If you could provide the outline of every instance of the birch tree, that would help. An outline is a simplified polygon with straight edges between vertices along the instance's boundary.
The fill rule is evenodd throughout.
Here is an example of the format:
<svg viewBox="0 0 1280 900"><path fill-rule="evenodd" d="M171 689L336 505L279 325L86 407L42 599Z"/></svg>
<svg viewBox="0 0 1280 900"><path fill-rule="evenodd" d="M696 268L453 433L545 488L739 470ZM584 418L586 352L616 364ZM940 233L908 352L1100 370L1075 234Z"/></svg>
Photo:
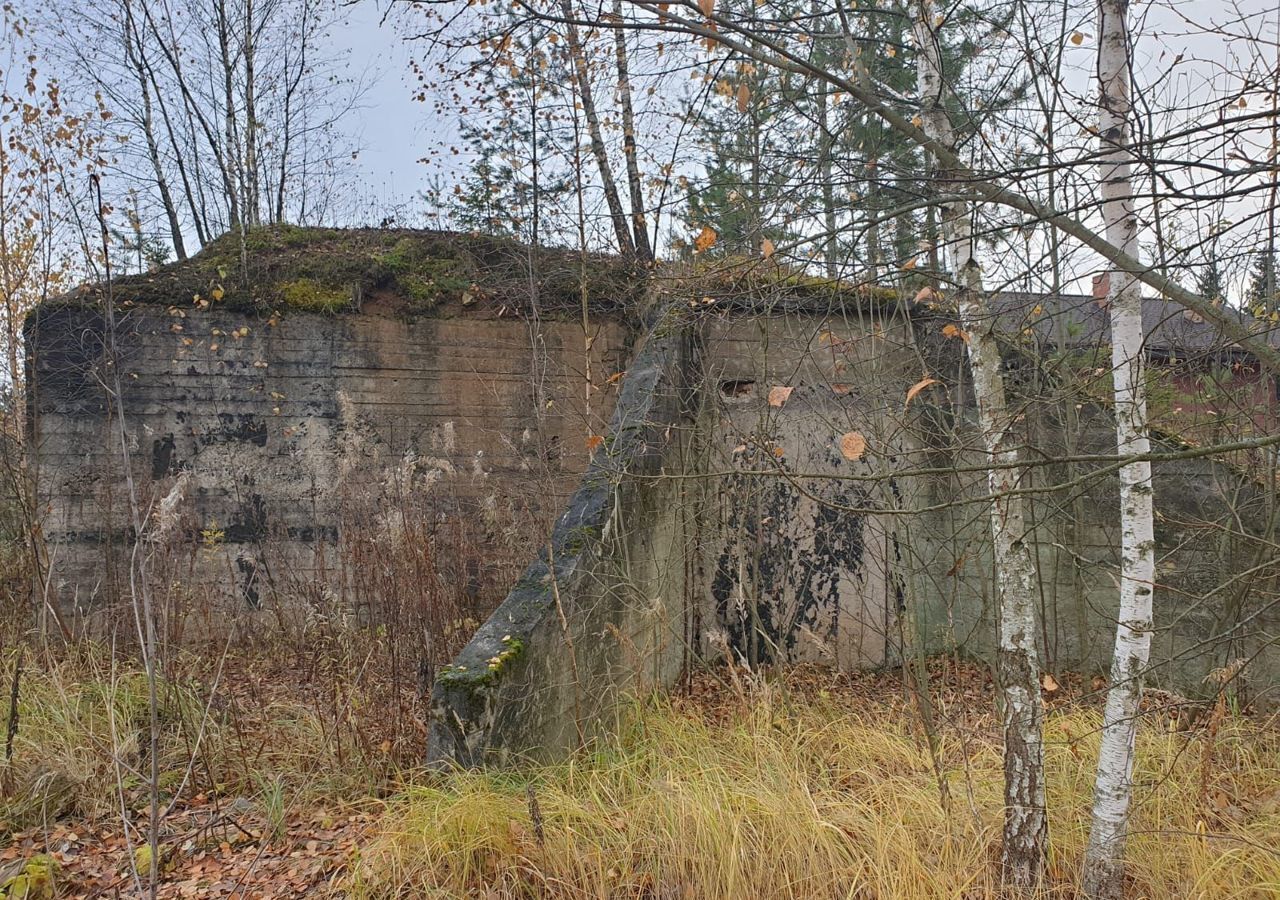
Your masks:
<svg viewBox="0 0 1280 900"><path fill-rule="evenodd" d="M1132 795L1135 741L1143 674L1148 664L1153 623L1154 543L1151 463L1142 457L1149 453L1143 348L1144 336L1140 285L1130 272L1112 271L1109 294L1117 444L1120 457L1138 457L1120 469L1121 562L1119 614L1095 788L1091 830L1084 871L1084 890L1091 897L1120 898L1122 891L1124 841ZM1099 11L1098 79L1099 83L1100 189L1107 239L1132 259L1139 259L1138 226L1131 181L1130 116L1131 112L1130 41L1127 24L1128 0L1100 0Z"/></svg>
<svg viewBox="0 0 1280 900"><path fill-rule="evenodd" d="M1012 890L1031 893L1042 879L1047 838L1042 745L1042 712L1035 630L1036 564L1032 554L1021 497L1012 491L1022 479L1002 370L1001 352L994 330L996 320L984 294L982 275L976 259L969 204L958 197L940 204L943 239L954 269L959 310L969 360L983 446L989 460L988 483L992 498L989 515L994 550L1000 618L997 669L1004 739L1004 817L1002 866L1005 883ZM934 8L931 0L920 0L914 21L922 128L932 141L954 152L954 129L944 105L945 80ZM940 166L935 177L942 194L955 174Z"/></svg>

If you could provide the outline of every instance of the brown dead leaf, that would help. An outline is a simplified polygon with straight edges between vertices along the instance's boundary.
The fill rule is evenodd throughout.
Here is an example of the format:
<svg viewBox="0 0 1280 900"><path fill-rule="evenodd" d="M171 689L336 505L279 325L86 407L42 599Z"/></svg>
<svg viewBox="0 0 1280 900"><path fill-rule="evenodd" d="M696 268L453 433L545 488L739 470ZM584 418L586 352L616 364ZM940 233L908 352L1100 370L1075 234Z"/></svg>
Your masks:
<svg viewBox="0 0 1280 900"><path fill-rule="evenodd" d="M711 17L714 11L715 0L698 0L698 6L705 17Z"/></svg>
<svg viewBox="0 0 1280 900"><path fill-rule="evenodd" d="M913 399L930 386L938 383L937 379L927 376L910 387L906 394L904 409L909 406Z"/></svg>
<svg viewBox="0 0 1280 900"><path fill-rule="evenodd" d="M704 225L694 241L695 252L700 253L705 251L715 245L718 238L717 232L708 225Z"/></svg>
<svg viewBox="0 0 1280 900"><path fill-rule="evenodd" d="M736 94L736 100L737 108L740 113L745 113L749 111L751 92L749 86L744 82L739 85Z"/></svg>
<svg viewBox="0 0 1280 900"><path fill-rule="evenodd" d="M967 344L970 338L968 333L954 324L948 324L942 328L942 333L945 337L952 338L959 338Z"/></svg>
<svg viewBox="0 0 1280 900"><path fill-rule="evenodd" d="M863 435L855 430L842 435L840 442L840 449L843 456L850 461L855 461L861 458L866 450L867 442Z"/></svg>
<svg viewBox="0 0 1280 900"><path fill-rule="evenodd" d="M594 434L587 437L585 443L588 451L593 452L603 446L605 438L602 435Z"/></svg>
<svg viewBox="0 0 1280 900"><path fill-rule="evenodd" d="M788 400L794 388L790 386L775 386L769 390L768 398L768 402L770 406L781 408Z"/></svg>
<svg viewBox="0 0 1280 900"><path fill-rule="evenodd" d="M775 253L775 244L768 238L764 238L761 243L760 249L762 257L767 260Z"/></svg>
<svg viewBox="0 0 1280 900"><path fill-rule="evenodd" d="M1056 692L1059 688L1059 684L1051 673L1045 672L1042 676L1041 681L1043 689L1047 692L1050 693Z"/></svg>

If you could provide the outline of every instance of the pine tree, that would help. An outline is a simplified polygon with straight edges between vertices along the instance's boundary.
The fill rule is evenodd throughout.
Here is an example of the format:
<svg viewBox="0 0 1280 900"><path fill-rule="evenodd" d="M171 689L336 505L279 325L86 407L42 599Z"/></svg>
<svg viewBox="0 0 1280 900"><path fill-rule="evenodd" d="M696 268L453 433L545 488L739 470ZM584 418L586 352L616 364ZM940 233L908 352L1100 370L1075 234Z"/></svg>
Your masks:
<svg viewBox="0 0 1280 900"><path fill-rule="evenodd" d="M758 252L765 238L779 244L788 224L796 218L794 206L794 144L797 132L792 104L800 100L792 84L798 80L794 75L758 66L751 60L732 53L723 65L711 98L687 113L697 121L696 139L702 153L706 175L693 181L684 220L692 233L707 225L717 232L717 242L708 252L712 255L746 255ZM725 4L725 14L754 20L761 14L753 0L732 0Z"/></svg>
<svg viewBox="0 0 1280 900"><path fill-rule="evenodd" d="M717 253L756 253L764 237L780 245L779 235L812 240L811 260L822 259L828 274L877 278L917 255L922 244L930 243L926 213L897 211L919 201L928 173L920 148L823 82L772 69L763 71L750 60L730 57L714 90L716 96L699 117L698 130L706 174L691 190L687 221L693 232L707 224L718 231ZM763 9L752 0L722 0L719 6L729 17L752 21L763 16L801 21L811 37L808 51L820 69L852 69L856 77L891 95L910 96L917 92L909 20L896 5L860 5L846 13L846 19L811 0L782 0ZM980 86L947 92L943 99L962 143L980 126L982 116L1006 107L1020 96L1022 88L1005 84L993 89ZM960 81L979 50L973 34L999 26L970 9L952 11L946 28L941 29L943 66L950 84ZM840 32L847 25L858 37L852 48Z"/></svg>
<svg viewBox="0 0 1280 900"><path fill-rule="evenodd" d="M1211 300L1226 301L1226 286L1216 253L1212 253L1204 266L1197 275L1197 292L1202 296Z"/></svg>
<svg viewBox="0 0 1280 900"><path fill-rule="evenodd" d="M1276 259L1273 251L1269 249L1258 253L1255 257L1254 265L1246 295L1246 306L1250 313L1258 317L1268 317L1280 311L1280 288L1277 281Z"/></svg>
<svg viewBox="0 0 1280 900"><path fill-rule="evenodd" d="M533 244L551 244L570 237L571 228L565 214L574 184L561 150L568 142L561 113L567 101L557 85L566 83L562 54L538 47L529 33L503 27L501 18L498 25L487 23L496 33L509 35L489 61L474 71L478 116L460 122L460 140L475 158L471 174L454 188L449 211L453 226L465 230L512 237Z"/></svg>

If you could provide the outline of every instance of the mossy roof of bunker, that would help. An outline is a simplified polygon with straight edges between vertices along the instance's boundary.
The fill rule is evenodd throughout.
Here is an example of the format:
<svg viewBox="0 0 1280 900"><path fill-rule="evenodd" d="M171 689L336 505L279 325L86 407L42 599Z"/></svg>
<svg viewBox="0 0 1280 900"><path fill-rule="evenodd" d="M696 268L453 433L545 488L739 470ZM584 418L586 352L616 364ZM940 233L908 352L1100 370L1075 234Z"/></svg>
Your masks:
<svg viewBox="0 0 1280 900"><path fill-rule="evenodd" d="M204 300L225 308L248 311L295 310L334 314L361 309L367 303L385 303L390 310L413 314L529 308L535 286L540 310L550 314L580 311L584 290L595 312L626 312L635 306L642 292L645 278L617 257L551 248L531 248L511 239L431 230L317 228L277 225L226 234L207 244L197 255L144 274L115 278L112 293L117 304L185 305ZM103 296L104 284L84 286L63 299L72 302L95 302Z"/></svg>

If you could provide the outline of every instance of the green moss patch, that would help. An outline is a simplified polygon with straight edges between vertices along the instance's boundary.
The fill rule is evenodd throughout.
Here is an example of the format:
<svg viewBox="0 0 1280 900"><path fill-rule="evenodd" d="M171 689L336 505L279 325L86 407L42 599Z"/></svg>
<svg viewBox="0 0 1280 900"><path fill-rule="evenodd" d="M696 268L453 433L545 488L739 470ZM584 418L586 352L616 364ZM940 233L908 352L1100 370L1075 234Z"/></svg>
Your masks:
<svg viewBox="0 0 1280 900"><path fill-rule="evenodd" d="M406 237L400 239L385 253L378 258L378 263L385 271L387 278L394 283L413 311L423 311L433 308L437 303L456 297L468 305L481 292L475 283L478 274L470 271L466 261L456 257L431 255L430 248L419 241Z"/></svg>
<svg viewBox="0 0 1280 900"><path fill-rule="evenodd" d="M0 900L53 900L57 896L55 883L58 873L58 862L49 854L37 854L22 862L15 874L2 877L0 884Z"/></svg>
<svg viewBox="0 0 1280 900"><path fill-rule="evenodd" d="M447 314L446 309L516 314L536 306L545 315L578 316L585 292L594 313L628 314L634 309L645 286L645 276L615 257L548 248L532 249L510 239L423 230L305 228L279 225L229 233L209 243L195 256L150 273L115 279L114 299L123 306L139 304L214 306L247 311L295 310L336 314L376 300L380 309L410 314ZM72 302L92 302L103 296L103 285L82 288L66 299Z"/></svg>
<svg viewBox="0 0 1280 900"><path fill-rule="evenodd" d="M352 291L330 287L319 281L309 278L302 278L282 283L279 288L281 300L286 307L299 310L332 314L338 313L350 307L352 300Z"/></svg>
<svg viewBox="0 0 1280 900"><path fill-rule="evenodd" d="M523 640L512 635L505 635L502 639L502 649L484 661L483 667L469 668L465 665L449 665L444 667L436 678L437 682L447 686L461 686L472 689L480 688L494 684L509 665L524 654L525 644Z"/></svg>

